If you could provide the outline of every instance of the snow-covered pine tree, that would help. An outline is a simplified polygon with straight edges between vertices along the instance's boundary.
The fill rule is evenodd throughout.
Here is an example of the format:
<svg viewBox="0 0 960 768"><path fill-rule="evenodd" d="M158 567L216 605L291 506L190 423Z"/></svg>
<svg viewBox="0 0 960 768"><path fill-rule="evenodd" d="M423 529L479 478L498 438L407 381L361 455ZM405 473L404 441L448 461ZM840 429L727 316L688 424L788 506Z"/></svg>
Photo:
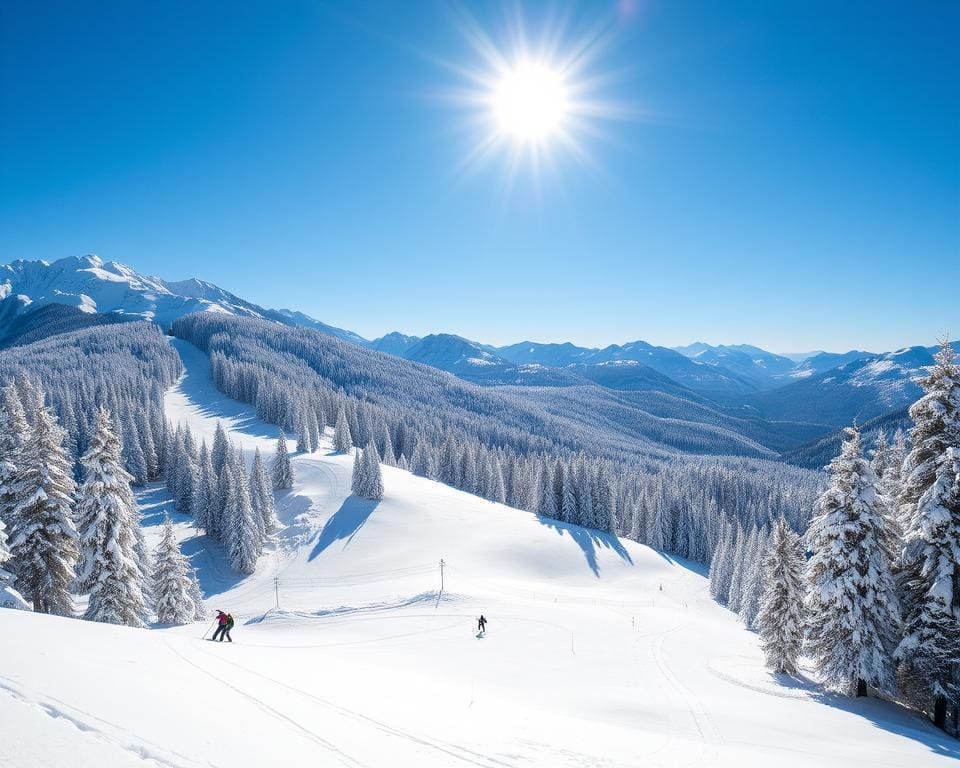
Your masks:
<svg viewBox="0 0 960 768"><path fill-rule="evenodd" d="M732 526L730 522L724 519L722 526L721 536L718 545L714 551L710 561L709 578L709 588L712 597L719 602L723 602L720 597L722 589L722 577L725 561L726 552L731 543L732 535Z"/></svg>
<svg viewBox="0 0 960 768"><path fill-rule="evenodd" d="M70 615L74 612L69 590L75 575L74 570L79 553L71 506L75 488L70 460L63 446L63 433L49 407L42 407L34 415L34 425L18 456L14 481L11 485L12 501L10 512L12 524L10 535L11 568L17 579L18 590L32 603L36 612Z"/></svg>
<svg viewBox="0 0 960 768"><path fill-rule="evenodd" d="M892 552L897 552L901 546L902 532L899 522L899 497L901 482L900 466L896 466L897 458L893 448L888 441L884 431L880 430L875 438L871 465L876 481L876 504L878 511L885 517L887 534L890 538L889 546ZM899 457L901 467L904 456Z"/></svg>
<svg viewBox="0 0 960 768"><path fill-rule="evenodd" d="M13 485L17 470L17 465L20 461L20 453L30 434L30 428L26 420L22 406L14 386L10 384L3 388L0 398L0 521L12 527Z"/></svg>
<svg viewBox="0 0 960 768"><path fill-rule="evenodd" d="M213 471L215 476L219 477L228 454L229 450L229 442L225 431L221 423L218 421L216 427L211 449L210 454Z"/></svg>
<svg viewBox="0 0 960 768"><path fill-rule="evenodd" d="M311 446L309 428L309 424L305 409L301 408L300 417L298 421L298 439L296 448L298 452L311 453Z"/></svg>
<svg viewBox="0 0 960 768"><path fill-rule="evenodd" d="M931 712L938 727L944 728L947 697L960 697L957 662L960 657L960 476L960 366L951 345L944 341L935 357L935 364L920 382L925 394L909 409L914 425L910 432L911 449L903 466L904 487L901 496L903 518L907 521L903 549L898 562L903 606L904 632L896 652L902 688L917 705Z"/></svg>
<svg viewBox="0 0 960 768"><path fill-rule="evenodd" d="M353 443L347 418L344 408L341 406L338 412L334 428L333 445L334 451L340 453L349 453L353 447Z"/></svg>
<svg viewBox="0 0 960 768"><path fill-rule="evenodd" d="M292 489L294 480L293 471L287 448L285 436L281 429L276 446L276 452L272 464L272 478L273 488L277 490Z"/></svg>
<svg viewBox="0 0 960 768"><path fill-rule="evenodd" d="M185 512L189 511L191 502L197 461L197 456L195 443L190 429L188 425L183 432L182 438L178 446L179 454L176 463L176 475L174 491L174 505L177 510Z"/></svg>
<svg viewBox="0 0 960 768"><path fill-rule="evenodd" d="M265 538L273 537L279 529L279 522L276 515L273 491L259 449L256 448L250 476L250 494L254 513L260 517Z"/></svg>
<svg viewBox="0 0 960 768"><path fill-rule="evenodd" d="M353 448L354 458L352 469L351 491L353 495L363 498L366 487L366 463L363 458L362 451L358 448Z"/></svg>
<svg viewBox="0 0 960 768"><path fill-rule="evenodd" d="M197 529L210 536L216 536L216 522L214 518L213 495L215 487L212 464L205 440L201 445L198 457L190 504L190 511L194 519L194 525Z"/></svg>
<svg viewBox="0 0 960 768"><path fill-rule="evenodd" d="M410 471L410 468L405 455L401 453L399 458L397 462L397 467L402 470L406 471Z"/></svg>
<svg viewBox="0 0 960 768"><path fill-rule="evenodd" d="M158 621L167 624L185 625L192 622L196 615L196 606L191 595L193 590L191 569L185 556L181 552L168 514L164 520L161 540L154 551L154 605Z"/></svg>
<svg viewBox="0 0 960 768"><path fill-rule="evenodd" d="M506 491L504 478L501 463L495 454L491 458L491 463L490 467L491 471L489 494L490 500L502 504L506 504Z"/></svg>
<svg viewBox="0 0 960 768"><path fill-rule="evenodd" d="M365 485L363 494L365 498L372 500L382 500L384 493L384 487L379 457L375 442L371 439L363 453L363 459L365 466L364 473Z"/></svg>
<svg viewBox="0 0 960 768"><path fill-rule="evenodd" d="M803 577L805 562L801 540L781 516L774 527L771 543L762 566L764 588L756 621L768 668L777 673L797 675L797 662L801 651L805 624L803 607L804 593Z"/></svg>
<svg viewBox="0 0 960 768"><path fill-rule="evenodd" d="M379 428L380 434L380 448L382 459L384 465L393 467L397 465L392 441L388 427L385 420L381 419Z"/></svg>
<svg viewBox="0 0 960 768"><path fill-rule="evenodd" d="M122 449L111 414L103 408L97 411L94 432L87 450L81 460L84 471L84 479L77 492L76 510L82 556L82 566L77 578L78 590L90 592L88 606L83 618L100 622L142 627L146 609L144 595L144 576L141 566L142 559L136 554L139 513L130 484L132 477L123 467Z"/></svg>
<svg viewBox="0 0 960 768"><path fill-rule="evenodd" d="M831 484L818 500L816 512L807 534L812 556L807 565L806 578L808 589L805 605L808 621L806 652L813 660L827 687L846 695L866 695L868 685L888 694L894 689L892 653L895 647L899 616L891 569L891 554L884 519L875 507L874 477L869 463L862 455L860 432L848 427L840 454L829 465Z"/></svg>
<svg viewBox="0 0 960 768"><path fill-rule="evenodd" d="M555 519L559 517L559 512L557 508L553 472L549 460L544 459L541 466L539 488L540 494L538 514L546 518Z"/></svg>
<svg viewBox="0 0 960 768"><path fill-rule="evenodd" d="M748 578L750 569L757 550L758 536L758 529L757 525L752 525L747 535L738 539L738 548L734 558L734 565L732 574L727 606L732 611L739 614L743 599L745 584Z"/></svg>
<svg viewBox="0 0 960 768"><path fill-rule="evenodd" d="M8 608L24 610L31 610L30 606L14 587L15 578L12 573L7 571L2 567L11 559L5 525L0 519L0 608Z"/></svg>
<svg viewBox="0 0 960 768"><path fill-rule="evenodd" d="M188 573L190 580L189 591L189 595L195 607L194 616L194 620L204 620L208 618L208 611L205 604L196 569L191 566Z"/></svg>
<svg viewBox="0 0 960 768"><path fill-rule="evenodd" d="M261 547L257 525L254 520L247 484L237 476L236 469L228 459L224 465L224 474L227 480L227 493L224 517L225 535L224 543L227 549L232 569L237 572L251 575L255 570Z"/></svg>
<svg viewBox="0 0 960 768"><path fill-rule="evenodd" d="M750 629L754 628L764 584L763 571L763 563L770 545L770 537L767 526L759 527L754 553L752 553L744 583L739 616L740 620Z"/></svg>

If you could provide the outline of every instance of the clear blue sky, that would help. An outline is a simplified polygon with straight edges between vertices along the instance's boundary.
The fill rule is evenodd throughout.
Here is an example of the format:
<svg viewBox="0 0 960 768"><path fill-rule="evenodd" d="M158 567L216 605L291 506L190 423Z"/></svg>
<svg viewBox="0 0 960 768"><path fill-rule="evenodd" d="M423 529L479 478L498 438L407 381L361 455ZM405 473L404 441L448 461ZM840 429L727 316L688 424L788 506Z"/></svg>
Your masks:
<svg viewBox="0 0 960 768"><path fill-rule="evenodd" d="M511 5L424 2L4 3L0 15L0 262L93 253L172 280L199 275L263 306L289 306L370 337L393 329L419 334L445 330L495 344L529 339L601 345L639 338L658 344L750 342L779 351L858 348L884 350L960 333L960 4L947 2L691 2L636 0L630 14L613 2L563 6L567 46L598 24L607 34L581 78L595 83L589 94L632 109L630 119L596 120L576 135L591 163L555 151L555 172L538 178L524 162L509 189L507 164L498 158L464 173L462 164L477 140L469 110L442 96L469 84L458 68L482 67L463 18L506 49ZM529 39L543 38L552 16L539 1L522 8Z"/></svg>

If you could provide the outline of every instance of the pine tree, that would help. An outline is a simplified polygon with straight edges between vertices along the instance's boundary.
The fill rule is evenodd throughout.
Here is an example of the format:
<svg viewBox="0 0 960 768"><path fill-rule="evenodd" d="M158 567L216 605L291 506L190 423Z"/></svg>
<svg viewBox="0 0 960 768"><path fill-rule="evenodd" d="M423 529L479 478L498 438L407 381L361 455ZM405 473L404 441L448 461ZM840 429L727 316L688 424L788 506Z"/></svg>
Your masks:
<svg viewBox="0 0 960 768"><path fill-rule="evenodd" d="M90 592L88 607L84 618L100 622L142 627L145 612L144 577L141 568L142 559L136 553L139 512L130 484L132 477L123 467L122 450L110 413L101 408L97 413L94 433L89 448L80 461L84 469L84 480L77 493L77 515L82 555L82 568L78 576L78 590Z"/></svg>
<svg viewBox="0 0 960 768"><path fill-rule="evenodd" d="M876 480L876 509L885 517L887 533L890 539L889 548L895 553L899 548L903 533L899 521L899 497L901 481L900 467L896 466L897 458L893 447L888 443L885 432L881 429L875 439L871 464ZM899 459L901 466L904 457L900 455Z"/></svg>
<svg viewBox="0 0 960 768"><path fill-rule="evenodd" d="M506 504L506 489L501 464L498 458L494 455L491 461L491 473L489 494L490 500L502 504Z"/></svg>
<svg viewBox="0 0 960 768"><path fill-rule="evenodd" d="M344 454L350 452L353 447L353 443L346 415L342 405L338 412L334 428L333 447L335 452Z"/></svg>
<svg viewBox="0 0 960 768"><path fill-rule="evenodd" d="M42 407L34 416L34 427L20 452L14 480L11 485L12 501L10 512L12 527L10 538L11 565L20 592L32 602L37 612L71 615L73 608L69 590L75 575L74 569L79 553L71 506L75 484L72 476L70 460L63 446L63 433L48 407Z"/></svg>
<svg viewBox="0 0 960 768"><path fill-rule="evenodd" d="M168 515L164 519L162 539L154 551L154 603L158 621L167 624L185 625L192 622L196 615L196 606L191 595L193 590L191 569L176 540L172 523Z"/></svg>
<svg viewBox="0 0 960 768"><path fill-rule="evenodd" d="M219 477L225 463L229 449L229 442L225 431L221 423L218 420L211 449L211 463L215 477Z"/></svg>
<svg viewBox="0 0 960 768"><path fill-rule="evenodd" d="M25 610L30 610L30 606L14 588L14 576L2 567L11 559L5 525L0 519L0 608L9 608Z"/></svg>
<svg viewBox="0 0 960 768"><path fill-rule="evenodd" d="M22 406L14 386L11 384L4 387L0 399L0 520L9 526L13 525L12 513L14 501L13 486L17 471L17 464L21 462L20 454L30 434L30 428L26 420Z"/></svg>
<svg viewBox="0 0 960 768"><path fill-rule="evenodd" d="M798 674L797 661L801 652L804 628L804 614L803 609L804 589L803 576L805 561L800 537L791 529L784 519L780 518L774 527L772 538L762 569L765 586L760 602L757 624L767 666L774 672L792 675Z"/></svg>
<svg viewBox="0 0 960 768"><path fill-rule="evenodd" d="M401 454L399 459L397 462L397 467L402 470L409 471L410 468L405 455Z"/></svg>
<svg viewBox="0 0 960 768"><path fill-rule="evenodd" d="M309 424L305 409L302 409L298 427L298 435L297 452L309 453L312 451L310 441Z"/></svg>
<svg viewBox="0 0 960 768"><path fill-rule="evenodd" d="M364 473L365 481L364 497L371 500L382 500L384 493L384 488L380 463L380 459L374 442L372 438L363 454L363 458L365 463L365 469Z"/></svg>
<svg viewBox="0 0 960 768"><path fill-rule="evenodd" d="M362 451L358 448L354 448L354 458L352 472L351 493L359 497L363 497L365 492L367 480L366 479L366 463L363 458Z"/></svg>
<svg viewBox="0 0 960 768"><path fill-rule="evenodd" d="M757 551L759 533L757 525L752 525L749 534L738 542L738 550L734 559L734 565L727 604L728 608L735 613L739 613L743 600L745 584L748 578L750 568Z"/></svg>
<svg viewBox="0 0 960 768"><path fill-rule="evenodd" d="M891 572L891 556L884 519L875 508L874 476L868 461L862 456L860 432L847 428L840 455L829 464L831 484L818 500L816 514L808 531L808 541L813 554L805 570L808 589L806 604L808 619L807 651L828 687L846 695L866 695L868 685L887 693L894 689L892 655L899 618L897 602Z"/></svg>
<svg viewBox="0 0 960 768"><path fill-rule="evenodd" d="M245 574L252 574L255 570L261 546L258 534L258 527L255 523L247 485L236 473L235 467L225 461L224 470L228 489L225 508L225 543L233 571Z"/></svg>
<svg viewBox="0 0 960 768"><path fill-rule="evenodd" d="M903 604L904 626L903 636L896 651L901 684L911 699L921 706L932 700L934 720L938 727L944 728L947 698L960 696L957 662L960 657L960 476L960 369L951 346L944 341L928 374L920 383L925 393L909 410L914 425L910 432L911 449L903 466L904 487L901 498L906 530L899 565Z"/></svg>
<svg viewBox="0 0 960 768"><path fill-rule="evenodd" d="M272 476L273 488L276 490L281 490L292 489L294 480L292 467L287 449L285 435L281 429L276 446L276 453L272 465Z"/></svg>
<svg viewBox="0 0 960 768"><path fill-rule="evenodd" d="M210 536L216 536L216 523L214 518L213 495L215 491L214 476L211 458L205 442L202 442L197 462L197 471L194 479L190 504L190 510L194 520L194 525L197 529Z"/></svg>
<svg viewBox="0 0 960 768"><path fill-rule="evenodd" d="M253 509L255 514L259 515L265 537L269 538L274 536L279 529L279 522L276 515L273 492L259 449L256 447L250 478L250 492Z"/></svg>
<svg viewBox="0 0 960 768"><path fill-rule="evenodd" d="M540 490L540 498L538 512L541 516L552 519L556 519L559 515L556 502L556 498L554 486L554 478L549 461L544 460L541 469L539 488Z"/></svg>
<svg viewBox="0 0 960 768"><path fill-rule="evenodd" d="M764 584L763 575L763 563L770 545L769 533L766 526L759 528L755 548L751 555L745 578L739 614L740 620L750 629L754 628Z"/></svg>

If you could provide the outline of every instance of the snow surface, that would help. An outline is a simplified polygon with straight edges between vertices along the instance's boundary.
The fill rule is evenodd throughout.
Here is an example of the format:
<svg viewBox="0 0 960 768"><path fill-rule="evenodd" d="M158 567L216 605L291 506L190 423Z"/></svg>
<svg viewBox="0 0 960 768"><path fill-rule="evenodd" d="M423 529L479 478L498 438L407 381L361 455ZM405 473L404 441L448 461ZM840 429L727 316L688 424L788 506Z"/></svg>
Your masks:
<svg viewBox="0 0 960 768"><path fill-rule="evenodd" d="M391 468L384 468L385 498L379 504L349 498L351 458L332 454L326 440L319 452L293 457L296 485L278 498L278 512L285 526L275 551L263 555L256 574L244 579L230 572L219 546L195 535L186 516L174 514L184 550L198 567L210 607L231 611L237 619L233 645L201 641L204 625L137 630L0 610L0 766L234 766L591 766L955 766L960 750L921 717L877 700L846 700L822 694L806 681L779 681L764 670L755 637L710 599L702 569L629 541L538 518ZM175 340L187 370L167 397L168 414L211 442L217 417L250 456L255 446L271 455L277 430L213 389L205 355ZM163 488L153 487L140 494L151 544L170 505ZM486 636L477 636L476 617L482 612L490 620ZM439 559L446 561L441 595Z"/></svg>

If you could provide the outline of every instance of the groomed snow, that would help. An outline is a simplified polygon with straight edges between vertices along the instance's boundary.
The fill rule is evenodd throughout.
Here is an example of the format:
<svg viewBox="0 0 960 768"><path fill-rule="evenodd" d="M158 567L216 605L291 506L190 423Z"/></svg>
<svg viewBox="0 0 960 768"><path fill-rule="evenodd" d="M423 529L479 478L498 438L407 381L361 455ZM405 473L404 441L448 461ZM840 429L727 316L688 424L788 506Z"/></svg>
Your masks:
<svg viewBox="0 0 960 768"><path fill-rule="evenodd" d="M202 626L133 630L11 611L0 611L0 763L18 766L365 766L826 766L955 766L960 750L921 717L876 700L843 700L822 695L805 680L782 684L764 671L755 637L709 598L701 569L631 542L537 518L386 467L386 497L378 504L349 498L351 458L331 454L327 442L318 453L294 456L295 488L279 498L278 512L286 527L275 551L262 557L256 575L241 579L229 571L217 546L194 534L185 515L174 515L186 551L199 569L210 607L232 611L237 620L233 645L201 641ZM213 390L205 355L175 340L187 368L183 379L167 396L168 414L210 442L218 416L249 457L257 445L270 456L277 429L257 421L250 410ZM140 495L151 541L169 503L162 488L151 488ZM482 611L490 621L486 637L478 637L474 620ZM445 560L443 594L439 593L441 557Z"/></svg>

